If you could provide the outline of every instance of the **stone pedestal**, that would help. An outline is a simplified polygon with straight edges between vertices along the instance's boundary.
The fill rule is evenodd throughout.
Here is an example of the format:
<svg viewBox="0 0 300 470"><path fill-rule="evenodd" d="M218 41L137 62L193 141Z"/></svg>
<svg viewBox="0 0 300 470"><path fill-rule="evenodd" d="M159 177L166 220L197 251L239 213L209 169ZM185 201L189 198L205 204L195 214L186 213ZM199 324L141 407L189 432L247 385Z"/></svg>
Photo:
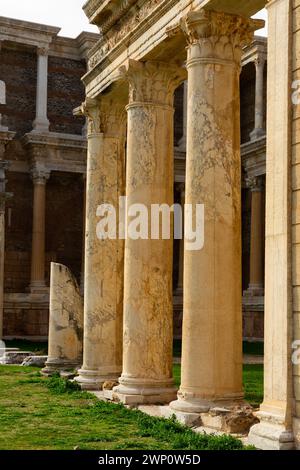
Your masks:
<svg viewBox="0 0 300 470"><path fill-rule="evenodd" d="M253 39L253 32L262 24L236 16L202 10L189 13L182 24L188 40L188 99L186 204L191 204L195 215L197 204L204 204L205 218L204 223L205 234L204 247L196 251L189 251L185 243L184 266L184 304L181 383L177 401L170 404L173 410L186 413L207 413L212 408L221 406L230 411L243 402L242 367L242 313L241 290L241 176L239 78L242 46Z"/></svg>
<svg viewBox="0 0 300 470"><path fill-rule="evenodd" d="M83 107L83 111L89 118L88 134L87 190L86 197L86 228L85 251L84 306L84 341L83 364L76 379L83 389L93 390L99 390L106 381L117 381L122 369L122 335L124 240L108 238L99 240L97 226L100 221L98 207L102 204L109 204L114 207L117 214L119 207L119 197L124 195L125 163L124 151L125 145L125 106L103 99L99 101L88 101Z"/></svg>
<svg viewBox="0 0 300 470"><path fill-rule="evenodd" d="M125 246L123 368L120 385L113 390L118 400L128 404L147 403L163 403L171 401L176 393L172 376L172 276L173 238L167 239L151 239L151 231L149 226L149 230L138 239L127 238ZM135 204L144 205L149 211L152 204L164 204L173 205L174 164L173 147L173 98L175 89L185 77L185 72L176 66L152 62L141 63L130 61L127 69L123 71L129 81L130 93L130 101L128 107L127 164L127 182L126 192L128 209ZM127 214L127 228L133 219Z"/></svg>
<svg viewBox="0 0 300 470"><path fill-rule="evenodd" d="M42 372L45 376L64 370L71 370L80 366L82 362L83 334L83 302L77 282L68 268L60 264L55 263L51 263L50 298L49 335L48 358Z"/></svg>

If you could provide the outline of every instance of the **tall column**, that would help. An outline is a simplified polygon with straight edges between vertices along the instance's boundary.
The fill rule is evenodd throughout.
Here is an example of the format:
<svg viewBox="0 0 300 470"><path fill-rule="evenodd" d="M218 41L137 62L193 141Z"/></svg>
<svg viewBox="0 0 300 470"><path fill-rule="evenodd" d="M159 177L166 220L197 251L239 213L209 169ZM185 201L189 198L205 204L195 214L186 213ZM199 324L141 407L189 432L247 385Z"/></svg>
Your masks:
<svg viewBox="0 0 300 470"><path fill-rule="evenodd" d="M265 58L260 55L254 60L256 71L256 75L255 98L255 129L251 132L250 136L251 140L255 140L260 137L265 136L264 121L264 76Z"/></svg>
<svg viewBox="0 0 300 470"><path fill-rule="evenodd" d="M184 239L182 238L179 243L179 257L178 274L178 278L176 291L176 295L181 295L182 297L183 291L183 283L184 261ZM179 187L180 193L181 205L182 209L183 219L184 219L185 196L185 187L184 183L180 183Z"/></svg>
<svg viewBox="0 0 300 470"><path fill-rule="evenodd" d="M263 296L264 292L263 277L264 277L263 266L264 237L263 230L263 187L262 180L257 177L252 177L247 179L247 184L251 191L251 230L250 253L250 282L249 287L244 294L254 296Z"/></svg>
<svg viewBox="0 0 300 470"><path fill-rule="evenodd" d="M286 450L294 448L294 441L292 416L295 411L295 402L296 388L293 389L292 371L293 315L293 310L298 308L297 296L293 297L293 283L296 278L292 268L292 261L297 262L296 258L292 259L292 222L299 216L295 215L292 220L291 207L298 214L297 198L292 199L291 174L292 152L291 145L292 116L291 83L291 57L297 58L297 52L292 50L292 33L293 22L292 15L294 8L293 2L282 0L273 0L268 3L269 30L268 39L267 142L266 193L266 250L265 273L265 320L264 329L265 333L264 350L264 400L257 415L261 422L251 428L249 436L250 443L261 449L274 450ZM297 127L293 125L293 131L297 133Z"/></svg>
<svg viewBox="0 0 300 470"><path fill-rule="evenodd" d="M111 204L118 213L119 203L119 197L124 195L125 175L125 130L126 118L125 107L106 98L96 101L87 101L83 107L83 113L88 116L88 149L87 172L85 266L84 293L84 341L83 364L76 379L83 389L93 390L100 390L106 381L117 381L122 369L122 339L123 293L124 241L117 239L98 239L97 232L97 225L99 221L97 214L97 208L102 204Z"/></svg>
<svg viewBox="0 0 300 470"><path fill-rule="evenodd" d="M82 253L81 266L80 287L80 291L83 296L84 292L84 276L85 256L85 236L86 216L86 190L87 192L86 183L86 174L83 174L83 221L82 242Z"/></svg>
<svg viewBox="0 0 300 470"><path fill-rule="evenodd" d="M0 340L2 339L3 333L3 315L4 293L4 272L5 250L5 203L7 199L10 195L5 192L5 182L6 184L5 175L5 171L8 167L9 163L3 160L0 160ZM1 148L0 151L1 154Z"/></svg>
<svg viewBox="0 0 300 470"><path fill-rule="evenodd" d="M174 397L175 391L172 374L172 273L173 239L152 239L148 229L147 235L136 239L127 237L125 247L123 369L120 384L115 390L119 400L125 403L155 403L168 402ZM144 205L149 213L152 204L162 204L173 205L174 165L173 147L174 93L175 89L184 78L185 72L176 66L153 62L139 63L130 60L125 74L129 82L128 128L127 143L127 174L126 189L127 203L129 208L135 204ZM127 214L127 227L132 219Z"/></svg>
<svg viewBox="0 0 300 470"><path fill-rule="evenodd" d="M30 289L32 293L41 293L49 291L47 290L45 282L45 215L46 193L46 183L50 176L49 170L37 166L32 170L33 190L33 217L32 240L31 274L31 278Z"/></svg>
<svg viewBox="0 0 300 470"><path fill-rule="evenodd" d="M36 116L35 120L33 124L33 130L36 132L49 132L49 121L47 117L47 100L48 95L47 91L48 83L48 48L39 48L37 51L37 79L36 102Z"/></svg>
<svg viewBox="0 0 300 470"><path fill-rule="evenodd" d="M171 403L171 408L184 412L207 412L215 402L236 403L243 398L242 372L241 249L241 185L239 80L242 45L252 41L254 30L262 24L236 16L203 10L187 14L182 25L188 40L188 99L186 204L192 205L195 219L196 204L204 204L205 216L204 226L205 234L204 248L197 251L189 251L185 241L184 274L184 304L181 383L177 401Z"/></svg>

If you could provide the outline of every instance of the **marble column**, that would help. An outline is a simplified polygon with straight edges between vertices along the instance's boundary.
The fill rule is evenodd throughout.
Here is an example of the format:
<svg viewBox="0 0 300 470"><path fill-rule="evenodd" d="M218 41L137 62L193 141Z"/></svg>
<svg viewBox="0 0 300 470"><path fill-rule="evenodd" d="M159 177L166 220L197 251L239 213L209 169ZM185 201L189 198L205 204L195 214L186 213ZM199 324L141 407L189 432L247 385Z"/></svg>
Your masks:
<svg viewBox="0 0 300 470"><path fill-rule="evenodd" d="M48 83L48 48L38 48L37 51L37 79L36 102L36 117L33 123L33 131L38 132L49 132L49 121L47 117L47 103L48 95L47 91Z"/></svg>
<svg viewBox="0 0 300 470"><path fill-rule="evenodd" d="M50 176L50 171L43 167L36 166L32 170L31 174L33 183L33 215L32 238L31 274L30 289L32 293L43 293L48 292L45 282L45 215L46 193L46 183Z"/></svg>
<svg viewBox="0 0 300 470"><path fill-rule="evenodd" d="M168 402L174 398L175 390L172 375L172 280L173 236L168 239L152 239L149 229L147 234L135 240L128 236L125 245L124 307L123 370L119 386L114 390L118 400L127 403L159 403ZM151 62L141 63L130 60L127 68L122 70L129 82L128 129L127 142L127 169L126 192L128 208L135 204L144 205L149 211L152 204L162 204L173 205L174 178L173 133L174 110L173 105L175 89L185 77L185 71L178 67L162 63ZM127 228L132 220L128 214Z"/></svg>
<svg viewBox="0 0 300 470"><path fill-rule="evenodd" d="M263 184L261 178L257 177L251 177L246 180L247 187L251 190L251 229L250 252L250 282L247 290L243 295L258 296L264 296L264 261L263 257L264 249L263 219L264 215L263 204Z"/></svg>
<svg viewBox="0 0 300 470"><path fill-rule="evenodd" d="M2 339L3 333L3 315L4 293L4 272L5 250L5 205L7 198L11 196L5 191L5 186L6 182L5 175L5 170L9 167L9 162L0 159L0 340ZM0 153L1 155L1 148Z"/></svg>
<svg viewBox="0 0 300 470"><path fill-rule="evenodd" d="M51 263L50 290L49 336L48 357L45 367L42 371L42 375L52 375L57 372L75 370L82 362L83 336L83 300L76 280L70 271L66 266L56 263Z"/></svg>
<svg viewBox="0 0 300 470"><path fill-rule="evenodd" d="M83 221L82 242L82 254L81 267L80 286L80 290L83 296L84 292L84 276L85 256L85 236L86 216L86 190L87 192L86 183L86 174L83 174Z"/></svg>
<svg viewBox="0 0 300 470"><path fill-rule="evenodd" d="M100 390L106 381L116 382L122 370L122 336L124 241L120 239L99 239L97 235L97 226L100 220L97 215L97 208L102 204L111 204L118 214L119 203L119 197L124 196L125 176L125 141L126 119L125 105L109 100L109 98L96 100L88 100L83 106L82 112L88 116L88 150L87 173L85 258L84 301L84 341L83 364L76 379L83 389L93 390Z"/></svg>
<svg viewBox="0 0 300 470"><path fill-rule="evenodd" d="M260 55L256 57L255 62L256 74L255 99L255 129L251 132L250 137L251 140L255 140L260 137L265 136L266 133L264 127L264 76L265 58Z"/></svg>
<svg viewBox="0 0 300 470"><path fill-rule="evenodd" d="M177 401L171 404L172 409L183 412L206 412L216 403L237 404L243 400L242 368L241 239L241 186L239 78L241 67L242 45L252 42L254 30L261 27L261 22L203 9L189 14L182 20L182 27L187 37L188 97L186 203L193 207L193 221L195 227L195 214L196 204L204 204L205 217L204 224L204 248L191 252L185 239L184 268L184 300L181 383Z"/></svg>

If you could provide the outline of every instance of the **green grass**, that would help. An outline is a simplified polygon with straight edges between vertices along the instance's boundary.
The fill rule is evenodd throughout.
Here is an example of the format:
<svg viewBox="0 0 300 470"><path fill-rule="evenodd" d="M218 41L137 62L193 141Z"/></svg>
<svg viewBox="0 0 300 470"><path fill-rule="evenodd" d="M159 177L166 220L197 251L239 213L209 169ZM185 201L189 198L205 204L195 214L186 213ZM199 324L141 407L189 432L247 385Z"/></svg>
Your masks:
<svg viewBox="0 0 300 470"><path fill-rule="evenodd" d="M237 440L230 436L216 436L200 435L174 421L150 417L136 410L131 410L120 405L98 401L93 395L79 391L76 385L68 383L57 377L46 379L41 377L37 368L23 368L15 366L0 366L0 450L7 450L30 449L67 450L76 448L94 450L139 449L148 450L153 449L170 450L174 449L195 450L218 449L231 450L243 448L241 441Z"/></svg>
<svg viewBox="0 0 300 470"><path fill-rule="evenodd" d="M245 393L245 397L246 401L250 403L254 407L258 407L262 403L263 399L263 365L243 365L243 380Z"/></svg>
<svg viewBox="0 0 300 470"><path fill-rule="evenodd" d="M263 400L263 365L243 365L243 380L245 395L245 400L254 407L258 407ZM181 365L174 365L173 371L175 383L178 388L180 383Z"/></svg>

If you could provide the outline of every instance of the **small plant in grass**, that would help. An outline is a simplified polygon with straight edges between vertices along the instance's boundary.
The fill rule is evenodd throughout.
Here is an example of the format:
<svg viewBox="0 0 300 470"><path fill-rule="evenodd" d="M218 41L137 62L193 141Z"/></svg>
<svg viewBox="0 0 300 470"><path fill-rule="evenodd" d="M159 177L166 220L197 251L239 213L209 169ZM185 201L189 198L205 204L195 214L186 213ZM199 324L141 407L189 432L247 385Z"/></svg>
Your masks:
<svg viewBox="0 0 300 470"><path fill-rule="evenodd" d="M81 391L81 389L78 383L67 380L60 377L59 374L54 374L54 375L47 379L45 382L46 385L52 393L56 394L69 393L77 392Z"/></svg>

